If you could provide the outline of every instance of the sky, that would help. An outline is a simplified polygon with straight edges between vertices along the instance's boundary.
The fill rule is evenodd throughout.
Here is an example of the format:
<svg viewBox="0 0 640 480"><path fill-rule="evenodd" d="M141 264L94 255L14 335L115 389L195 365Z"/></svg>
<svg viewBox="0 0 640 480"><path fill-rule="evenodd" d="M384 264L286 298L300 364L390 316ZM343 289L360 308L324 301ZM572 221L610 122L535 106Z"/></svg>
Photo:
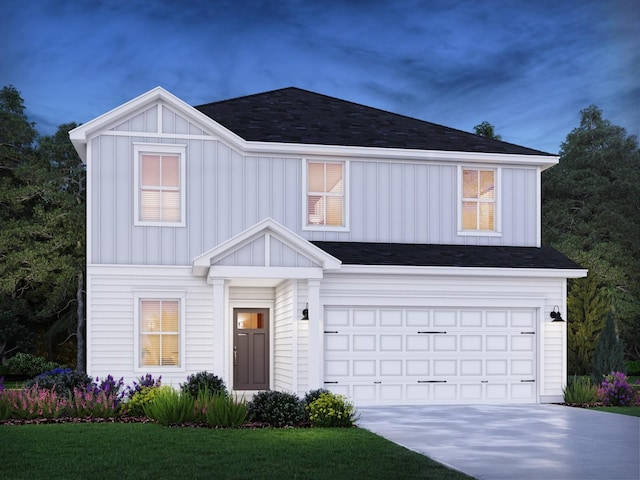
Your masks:
<svg viewBox="0 0 640 480"><path fill-rule="evenodd" d="M191 105L195 105L293 86L467 131L488 120L505 141L557 154L568 133L580 124L580 111L592 104L601 108L606 119L640 137L640 0L257 0L0 0L0 86L13 85L24 99L28 116L42 135L53 134L61 123L84 123L159 85Z"/></svg>

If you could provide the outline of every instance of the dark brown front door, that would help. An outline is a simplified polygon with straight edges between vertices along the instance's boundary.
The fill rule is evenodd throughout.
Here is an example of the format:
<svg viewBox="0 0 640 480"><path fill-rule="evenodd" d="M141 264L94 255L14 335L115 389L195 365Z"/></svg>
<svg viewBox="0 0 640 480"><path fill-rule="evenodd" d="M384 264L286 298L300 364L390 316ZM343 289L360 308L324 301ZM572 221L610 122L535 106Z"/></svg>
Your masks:
<svg viewBox="0 0 640 480"><path fill-rule="evenodd" d="M257 308L236 308L233 310L234 330L233 361L234 367L234 390L265 390L269 388L269 310Z"/></svg>

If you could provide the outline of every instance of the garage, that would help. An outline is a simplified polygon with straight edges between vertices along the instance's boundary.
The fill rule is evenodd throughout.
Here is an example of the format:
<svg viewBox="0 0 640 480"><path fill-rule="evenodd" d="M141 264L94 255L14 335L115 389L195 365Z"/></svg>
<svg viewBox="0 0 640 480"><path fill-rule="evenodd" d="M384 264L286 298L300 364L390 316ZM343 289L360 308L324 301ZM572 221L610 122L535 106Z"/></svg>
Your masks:
<svg viewBox="0 0 640 480"><path fill-rule="evenodd" d="M536 365L538 308L409 308L358 306L324 306L324 384L326 389L349 396L357 405L380 404L426 404L537 403L537 372Z"/></svg>

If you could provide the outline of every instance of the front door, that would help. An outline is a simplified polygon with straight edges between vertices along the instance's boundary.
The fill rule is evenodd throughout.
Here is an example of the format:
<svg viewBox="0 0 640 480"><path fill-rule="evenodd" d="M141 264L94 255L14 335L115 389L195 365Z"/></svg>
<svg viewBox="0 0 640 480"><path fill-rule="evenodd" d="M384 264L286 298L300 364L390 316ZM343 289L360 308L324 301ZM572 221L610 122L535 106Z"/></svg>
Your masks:
<svg viewBox="0 0 640 480"><path fill-rule="evenodd" d="M233 362L234 390L267 390L269 386L269 309L261 308L233 308L234 331Z"/></svg>

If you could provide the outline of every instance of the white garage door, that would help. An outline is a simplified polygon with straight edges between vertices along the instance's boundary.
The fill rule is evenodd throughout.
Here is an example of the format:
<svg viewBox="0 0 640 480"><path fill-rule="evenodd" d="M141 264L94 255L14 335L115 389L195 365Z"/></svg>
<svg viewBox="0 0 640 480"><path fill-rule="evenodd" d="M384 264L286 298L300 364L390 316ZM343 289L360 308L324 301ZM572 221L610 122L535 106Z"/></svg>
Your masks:
<svg viewBox="0 0 640 480"><path fill-rule="evenodd" d="M335 392L349 396L357 405L378 404L511 403L533 403L537 401L536 386L536 309L475 309L419 308L325 307L325 387Z"/></svg>

